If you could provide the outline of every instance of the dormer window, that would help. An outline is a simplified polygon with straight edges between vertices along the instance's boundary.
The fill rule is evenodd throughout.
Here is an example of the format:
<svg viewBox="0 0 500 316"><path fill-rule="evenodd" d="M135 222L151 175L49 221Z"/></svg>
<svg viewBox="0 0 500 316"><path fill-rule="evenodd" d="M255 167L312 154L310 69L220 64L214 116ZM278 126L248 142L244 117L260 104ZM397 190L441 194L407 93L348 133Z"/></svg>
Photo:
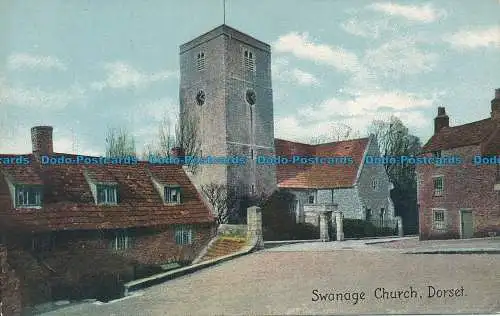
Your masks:
<svg viewBox="0 0 500 316"><path fill-rule="evenodd" d="M244 50L244 66L245 70L250 71L255 71L255 61L253 52L252 52L248 50Z"/></svg>
<svg viewBox="0 0 500 316"><path fill-rule="evenodd" d="M178 187L165 187L164 190L164 199L165 203L170 204L180 204L180 188Z"/></svg>
<svg viewBox="0 0 500 316"><path fill-rule="evenodd" d="M42 186L17 185L15 189L15 201L16 207L41 207L42 197Z"/></svg>
<svg viewBox="0 0 500 316"><path fill-rule="evenodd" d="M441 152L440 150L438 151L434 151L432 152L433 156L433 157L437 158L441 158Z"/></svg>
<svg viewBox="0 0 500 316"><path fill-rule="evenodd" d="M205 68L205 56L204 52L199 52L197 56L197 70L199 71L203 71Z"/></svg>
<svg viewBox="0 0 500 316"><path fill-rule="evenodd" d="M96 186L97 192L97 204L117 204L117 187L113 185L98 185Z"/></svg>

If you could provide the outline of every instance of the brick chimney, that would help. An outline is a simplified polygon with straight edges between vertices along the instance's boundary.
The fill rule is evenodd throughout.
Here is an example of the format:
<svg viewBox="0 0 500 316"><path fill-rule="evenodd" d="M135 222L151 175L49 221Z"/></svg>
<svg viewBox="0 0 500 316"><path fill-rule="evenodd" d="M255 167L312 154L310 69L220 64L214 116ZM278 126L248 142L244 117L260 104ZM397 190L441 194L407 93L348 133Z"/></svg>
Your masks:
<svg viewBox="0 0 500 316"><path fill-rule="evenodd" d="M53 126L36 126L31 128L32 150L34 155L49 155L53 154L53 140L52 136L53 132Z"/></svg>
<svg viewBox="0 0 500 316"><path fill-rule="evenodd" d="M436 134L444 127L449 127L449 118L446 114L445 109L445 107L438 107L438 112L437 116L434 120L434 134Z"/></svg>
<svg viewBox="0 0 500 316"><path fill-rule="evenodd" d="M500 121L500 87L499 89L495 89L495 96L493 100L491 100L491 118L495 120Z"/></svg>

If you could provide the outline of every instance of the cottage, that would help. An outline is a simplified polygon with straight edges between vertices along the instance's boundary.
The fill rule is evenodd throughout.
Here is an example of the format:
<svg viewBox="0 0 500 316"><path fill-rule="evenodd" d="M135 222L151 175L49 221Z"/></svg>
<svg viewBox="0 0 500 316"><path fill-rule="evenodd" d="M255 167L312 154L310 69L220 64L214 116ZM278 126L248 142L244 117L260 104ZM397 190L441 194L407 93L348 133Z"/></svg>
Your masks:
<svg viewBox="0 0 500 316"><path fill-rule="evenodd" d="M434 122L434 134L423 148L422 157L434 158L457 157L461 160L461 165L451 164L434 165L430 164L417 166L417 180L420 239L455 238L466 238L486 236L500 232L500 180L498 155L500 154L500 89L496 89L495 97L491 102L491 117L486 119L458 126L449 127L449 119L444 107L439 107L437 116Z"/></svg>
<svg viewBox="0 0 500 316"><path fill-rule="evenodd" d="M380 226L395 219L394 208L390 195L390 191L393 187L388 178L383 165L378 163L374 164L366 163L368 157L380 157L378 145L375 137L371 134L371 137L316 145L312 145L288 141L280 139L275 140L277 155L290 157L295 156L300 156L320 158L324 157L329 158L336 157L338 161L326 161L322 163L304 164L297 163L291 164L278 164L277 169L278 188L286 189L296 196L292 211L296 216L298 222L305 222L308 213L313 214L318 205L323 205L342 212L345 218L366 220L371 221Z"/></svg>
<svg viewBox="0 0 500 316"><path fill-rule="evenodd" d="M182 167L178 165L153 165L143 162L114 164L94 163L98 157L87 157L91 163L85 163L81 156L52 152L52 126L38 126L31 129L33 153L25 155L2 155L2 157L21 157L26 164L0 164L0 216L2 243L7 247L7 256L10 267L19 273L23 290L22 305L32 305L55 299L102 296L103 287L88 283L93 279L99 285L103 278L115 277L117 283L146 275L149 271L158 271L162 265L173 262L184 264L193 260L214 235L214 218ZM44 156L64 158L64 164L46 164Z"/></svg>

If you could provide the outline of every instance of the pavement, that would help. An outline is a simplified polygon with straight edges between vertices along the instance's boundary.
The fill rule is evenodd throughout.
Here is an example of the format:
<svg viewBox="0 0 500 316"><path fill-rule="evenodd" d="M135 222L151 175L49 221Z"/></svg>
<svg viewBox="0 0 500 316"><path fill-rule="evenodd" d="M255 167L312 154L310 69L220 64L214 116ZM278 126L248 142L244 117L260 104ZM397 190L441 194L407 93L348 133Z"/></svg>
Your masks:
<svg viewBox="0 0 500 316"><path fill-rule="evenodd" d="M262 250L135 293L130 297L107 303L95 302L69 306L43 315L266 315L385 314L500 313L500 256L496 254L448 254L444 255L406 254L409 250L452 249L499 249L500 239L486 239L419 242L415 237L396 240L390 238L384 243L380 240L332 242L317 242L286 245Z"/></svg>

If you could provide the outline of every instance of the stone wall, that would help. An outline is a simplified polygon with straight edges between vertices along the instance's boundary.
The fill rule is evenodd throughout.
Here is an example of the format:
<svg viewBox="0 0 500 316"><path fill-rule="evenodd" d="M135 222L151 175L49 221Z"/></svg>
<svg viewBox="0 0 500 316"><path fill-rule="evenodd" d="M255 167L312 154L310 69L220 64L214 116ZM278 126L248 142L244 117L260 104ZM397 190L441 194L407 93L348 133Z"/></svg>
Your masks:
<svg viewBox="0 0 500 316"><path fill-rule="evenodd" d="M203 156L242 156L250 158L252 150L255 155L274 155L274 135L273 104L271 78L271 57L269 45L226 26L221 26L181 46L180 59L180 99L181 123L188 117L194 118L198 125L198 136ZM250 159L246 164L234 166L228 165L201 165L194 178L197 184L217 183L234 187L243 195L258 194L271 194L276 188L276 173L274 165L258 165ZM243 59L245 49L251 51L255 61L255 71L245 70ZM256 103L251 106L246 100L246 90L253 90L256 95ZM204 52L205 66L201 72L197 67L197 57L200 52ZM197 105L195 96L202 89L206 94L205 104Z"/></svg>
<svg viewBox="0 0 500 316"><path fill-rule="evenodd" d="M220 224L217 230L217 234L223 236L247 237L247 229L248 231L247 225L238 225L224 224Z"/></svg>
<svg viewBox="0 0 500 316"><path fill-rule="evenodd" d="M425 239L448 238L460 238L461 228L460 209L472 209L474 234L478 237L485 236L494 231L500 234L500 225L499 192L494 190L496 178L496 165L486 165L476 166L472 164L473 156L479 154L479 146L469 146L441 152L443 156L460 156L466 163L458 167L451 165L437 167L430 165L417 165L420 238ZM446 226L445 230L437 230L433 225L433 209L445 209ZM442 196L434 196L433 176L443 175L444 191Z"/></svg>
<svg viewBox="0 0 500 316"><path fill-rule="evenodd" d="M20 315L21 311L21 297L20 280L16 275L14 271L9 265L7 261L7 252L6 247L0 246L0 315Z"/></svg>
<svg viewBox="0 0 500 316"><path fill-rule="evenodd" d="M262 215L260 207L254 206L247 209L247 221L248 235L248 239L255 244L255 249L262 249L264 246L263 234L262 225Z"/></svg>

